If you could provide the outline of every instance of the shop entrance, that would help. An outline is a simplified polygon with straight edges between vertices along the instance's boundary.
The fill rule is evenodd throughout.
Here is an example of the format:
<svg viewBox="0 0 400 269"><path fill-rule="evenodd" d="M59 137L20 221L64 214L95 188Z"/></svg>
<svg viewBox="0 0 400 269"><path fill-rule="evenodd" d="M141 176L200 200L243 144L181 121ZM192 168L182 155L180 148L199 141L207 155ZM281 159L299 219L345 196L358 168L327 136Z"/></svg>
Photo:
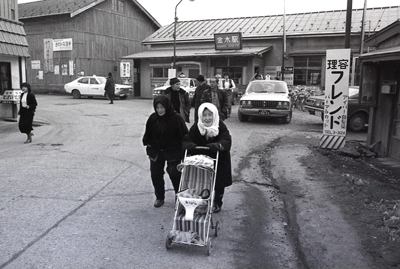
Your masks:
<svg viewBox="0 0 400 269"><path fill-rule="evenodd" d="M400 160L400 94L398 88L397 90L397 96L396 100L397 100L394 108L394 112L393 125L391 135L390 148L389 153L390 157L391 157L395 159Z"/></svg>

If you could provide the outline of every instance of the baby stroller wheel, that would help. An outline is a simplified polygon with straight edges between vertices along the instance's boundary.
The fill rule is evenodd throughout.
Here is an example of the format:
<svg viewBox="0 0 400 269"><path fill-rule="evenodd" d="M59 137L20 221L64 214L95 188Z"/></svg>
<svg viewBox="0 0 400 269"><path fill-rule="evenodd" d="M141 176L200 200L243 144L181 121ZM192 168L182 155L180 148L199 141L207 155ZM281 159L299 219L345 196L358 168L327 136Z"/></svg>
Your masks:
<svg viewBox="0 0 400 269"><path fill-rule="evenodd" d="M170 235L167 235L166 242L166 249L169 250L172 246L172 239Z"/></svg>
<svg viewBox="0 0 400 269"><path fill-rule="evenodd" d="M207 256L209 256L211 252L211 246L212 248L211 239L210 237L207 242Z"/></svg>
<svg viewBox="0 0 400 269"><path fill-rule="evenodd" d="M218 230L220 229L219 225L219 221L216 221L214 229L215 229L215 237L219 236L218 235Z"/></svg>

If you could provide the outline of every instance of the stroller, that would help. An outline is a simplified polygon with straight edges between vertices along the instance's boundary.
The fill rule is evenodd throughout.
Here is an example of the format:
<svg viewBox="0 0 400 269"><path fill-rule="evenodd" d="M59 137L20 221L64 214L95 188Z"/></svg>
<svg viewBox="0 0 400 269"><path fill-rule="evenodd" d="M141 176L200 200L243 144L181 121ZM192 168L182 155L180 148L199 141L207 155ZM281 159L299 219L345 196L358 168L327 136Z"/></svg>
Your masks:
<svg viewBox="0 0 400 269"><path fill-rule="evenodd" d="M190 245L203 246L207 246L207 255L211 254L211 247L210 228L215 230L215 235L217 238L219 227L219 222L213 223L212 214L214 195L214 191L219 154L217 151L215 159L210 156L210 152L207 147L196 147L196 153L189 156L185 151L184 161L178 165L178 169L182 170L181 180L176 200L173 227L166 239L166 249L170 249L173 243Z"/></svg>

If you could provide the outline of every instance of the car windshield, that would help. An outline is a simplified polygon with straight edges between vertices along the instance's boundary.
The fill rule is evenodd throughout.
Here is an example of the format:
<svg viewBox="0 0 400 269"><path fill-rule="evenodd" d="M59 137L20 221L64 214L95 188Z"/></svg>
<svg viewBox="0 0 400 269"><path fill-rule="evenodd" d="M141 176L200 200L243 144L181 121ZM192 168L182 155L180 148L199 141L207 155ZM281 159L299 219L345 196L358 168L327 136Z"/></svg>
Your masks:
<svg viewBox="0 0 400 269"><path fill-rule="evenodd" d="M181 87L188 87L189 85L189 81L190 81L189 79L185 79L179 78L179 79L181 83ZM164 86L170 86L169 80L167 80L164 84Z"/></svg>
<svg viewBox="0 0 400 269"><path fill-rule="evenodd" d="M287 87L286 87L284 83L282 83L271 81L256 81L250 83L246 91L248 93L288 93Z"/></svg>

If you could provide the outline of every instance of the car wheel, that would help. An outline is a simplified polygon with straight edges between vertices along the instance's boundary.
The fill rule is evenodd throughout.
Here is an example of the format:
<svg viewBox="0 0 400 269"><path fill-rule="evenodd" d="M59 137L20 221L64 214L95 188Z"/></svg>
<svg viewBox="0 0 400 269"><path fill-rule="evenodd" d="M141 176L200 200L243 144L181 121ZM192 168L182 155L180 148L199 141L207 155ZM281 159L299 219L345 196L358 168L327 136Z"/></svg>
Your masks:
<svg viewBox="0 0 400 269"><path fill-rule="evenodd" d="M242 114L239 110L238 113L238 117L241 122L245 122L248 121L249 117L249 116Z"/></svg>
<svg viewBox="0 0 400 269"><path fill-rule="evenodd" d="M88 99L93 99L95 97L91 96L87 96Z"/></svg>
<svg viewBox="0 0 400 269"><path fill-rule="evenodd" d="M357 113L351 117L348 123L348 126L349 130L356 132L362 131L363 130L366 123L366 121L365 116L361 113Z"/></svg>
<svg viewBox="0 0 400 269"><path fill-rule="evenodd" d="M282 119L282 123L287 124L291 122L292 114L293 113L289 113L287 116L280 118Z"/></svg>
<svg viewBox="0 0 400 269"><path fill-rule="evenodd" d="M75 90L72 91L72 95L74 99L78 99L81 98L81 94L80 91L75 89Z"/></svg>
<svg viewBox="0 0 400 269"><path fill-rule="evenodd" d="M122 100L128 99L127 98L126 94L125 96L120 96L119 98Z"/></svg>

